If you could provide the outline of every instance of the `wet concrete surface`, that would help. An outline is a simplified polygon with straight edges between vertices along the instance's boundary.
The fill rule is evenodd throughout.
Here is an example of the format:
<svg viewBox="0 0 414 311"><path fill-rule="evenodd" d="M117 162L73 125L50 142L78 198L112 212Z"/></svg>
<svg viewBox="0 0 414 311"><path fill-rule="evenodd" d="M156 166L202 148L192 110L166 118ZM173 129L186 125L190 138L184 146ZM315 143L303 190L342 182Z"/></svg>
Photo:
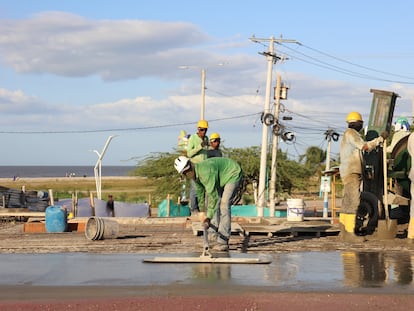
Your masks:
<svg viewBox="0 0 414 311"><path fill-rule="evenodd" d="M318 236L314 234L282 235L252 234L246 237L235 233L230 240L230 257L255 257L264 256L272 261L269 265L188 264L163 264L143 263L144 259L160 256L200 256L203 244L203 237L194 235L190 221L171 220L137 224L133 233L119 238L90 241L82 232L48 233L27 233L23 231L23 225L18 223L3 223L0 227L0 310L73 310L74 300L94 300L78 310L137 310L136 301L147 301L140 310L179 310L200 309L200 300L207 310L241 310L236 306L243 305L242 310L274 310L274 300L285 301L286 308L281 310L303 310L303 300L309 306L317 299L318 304L308 310L329 310L348 311L350 303L365 310L376 310L385 304L383 298L397 306L411 304L405 310L414 309L414 289L413 280L414 244L404 238L382 240L375 236L349 241L334 235ZM229 302L230 296L235 307L222 308L223 304ZM170 299L175 299L178 307L174 309L171 305ZM13 303L25 303L26 309ZM111 299L123 299L115 304ZM39 309L32 309L34 301ZM336 306L329 305L324 309L327 301ZM292 307L296 300L297 308ZM394 308L386 310L402 310Z"/></svg>
<svg viewBox="0 0 414 311"><path fill-rule="evenodd" d="M295 252L260 255L230 252L230 256L248 258L262 256L271 260L271 264L190 264L144 263L142 260L156 256L171 256L171 254L141 254L123 253L111 254L77 253L27 254L0 254L0 287L23 286L28 288L41 287L98 287L102 286L121 287L183 286L195 288L214 284L215 288L232 287L237 288L246 286L267 288L273 291L302 291L362 292L410 294L414 293L413 271L414 257L410 252L331 251L329 252ZM199 256L199 254L174 254L174 257L185 256Z"/></svg>

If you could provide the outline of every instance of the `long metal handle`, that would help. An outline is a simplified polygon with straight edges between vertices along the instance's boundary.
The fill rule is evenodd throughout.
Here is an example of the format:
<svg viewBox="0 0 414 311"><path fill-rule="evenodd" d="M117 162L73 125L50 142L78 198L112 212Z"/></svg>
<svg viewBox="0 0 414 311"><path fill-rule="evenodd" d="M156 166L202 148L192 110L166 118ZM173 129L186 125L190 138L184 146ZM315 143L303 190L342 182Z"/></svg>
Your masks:
<svg viewBox="0 0 414 311"><path fill-rule="evenodd" d="M387 222L388 224L389 219L388 200L388 183L387 168L388 170L387 161L387 153L386 149L387 145L386 140L384 140L383 145L383 186L384 190L383 195L383 200L385 216Z"/></svg>
<svg viewBox="0 0 414 311"><path fill-rule="evenodd" d="M203 223L203 237L204 241L203 246L203 252L200 257L212 257L212 253L211 255L209 248L208 235L208 230L209 226L207 223Z"/></svg>

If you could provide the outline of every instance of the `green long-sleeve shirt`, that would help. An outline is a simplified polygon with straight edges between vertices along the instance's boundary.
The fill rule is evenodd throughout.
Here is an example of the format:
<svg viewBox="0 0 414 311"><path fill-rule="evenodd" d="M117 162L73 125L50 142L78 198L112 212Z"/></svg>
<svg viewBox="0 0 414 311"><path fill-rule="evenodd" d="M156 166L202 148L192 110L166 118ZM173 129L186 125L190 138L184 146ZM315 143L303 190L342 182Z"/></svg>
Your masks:
<svg viewBox="0 0 414 311"><path fill-rule="evenodd" d="M242 170L239 164L230 158L214 157L195 164L196 188L200 211L205 211L205 200L206 194L208 199L207 213L207 217L211 219L216 211L217 205L219 198L219 190L229 183L235 183L241 180L242 176Z"/></svg>
<svg viewBox="0 0 414 311"><path fill-rule="evenodd" d="M190 158L191 162L194 163L198 163L206 159L207 158L208 142L208 138L207 136L203 137L205 142L203 147L203 139L198 136L197 134L192 134L194 135L191 135L188 141L187 150L187 157Z"/></svg>

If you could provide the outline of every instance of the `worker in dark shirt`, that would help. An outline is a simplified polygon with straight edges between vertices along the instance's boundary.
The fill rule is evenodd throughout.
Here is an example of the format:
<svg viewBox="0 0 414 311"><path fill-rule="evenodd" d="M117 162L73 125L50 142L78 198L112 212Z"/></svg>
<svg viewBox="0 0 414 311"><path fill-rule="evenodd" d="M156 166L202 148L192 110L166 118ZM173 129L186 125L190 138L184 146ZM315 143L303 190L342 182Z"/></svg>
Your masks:
<svg viewBox="0 0 414 311"><path fill-rule="evenodd" d="M209 150L207 152L207 156L208 158L215 157L222 157L223 155L221 149L220 151L220 146L221 140L220 135L217 133L212 133L209 140L210 144Z"/></svg>
<svg viewBox="0 0 414 311"><path fill-rule="evenodd" d="M112 195L108 195L108 200L106 206L107 215L112 216L110 217L115 217L114 204L113 197Z"/></svg>

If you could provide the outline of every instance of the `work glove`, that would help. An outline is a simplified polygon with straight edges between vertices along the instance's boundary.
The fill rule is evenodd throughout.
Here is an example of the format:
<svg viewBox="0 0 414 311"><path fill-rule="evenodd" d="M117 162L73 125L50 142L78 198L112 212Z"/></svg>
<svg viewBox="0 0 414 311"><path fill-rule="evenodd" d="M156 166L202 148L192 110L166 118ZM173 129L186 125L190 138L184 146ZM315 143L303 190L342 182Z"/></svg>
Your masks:
<svg viewBox="0 0 414 311"><path fill-rule="evenodd" d="M203 223L204 227L205 225L208 229L210 226L211 219L207 217L207 218L204 219Z"/></svg>
<svg viewBox="0 0 414 311"><path fill-rule="evenodd" d="M389 134L387 131L383 131L380 136L385 140L388 138Z"/></svg>

